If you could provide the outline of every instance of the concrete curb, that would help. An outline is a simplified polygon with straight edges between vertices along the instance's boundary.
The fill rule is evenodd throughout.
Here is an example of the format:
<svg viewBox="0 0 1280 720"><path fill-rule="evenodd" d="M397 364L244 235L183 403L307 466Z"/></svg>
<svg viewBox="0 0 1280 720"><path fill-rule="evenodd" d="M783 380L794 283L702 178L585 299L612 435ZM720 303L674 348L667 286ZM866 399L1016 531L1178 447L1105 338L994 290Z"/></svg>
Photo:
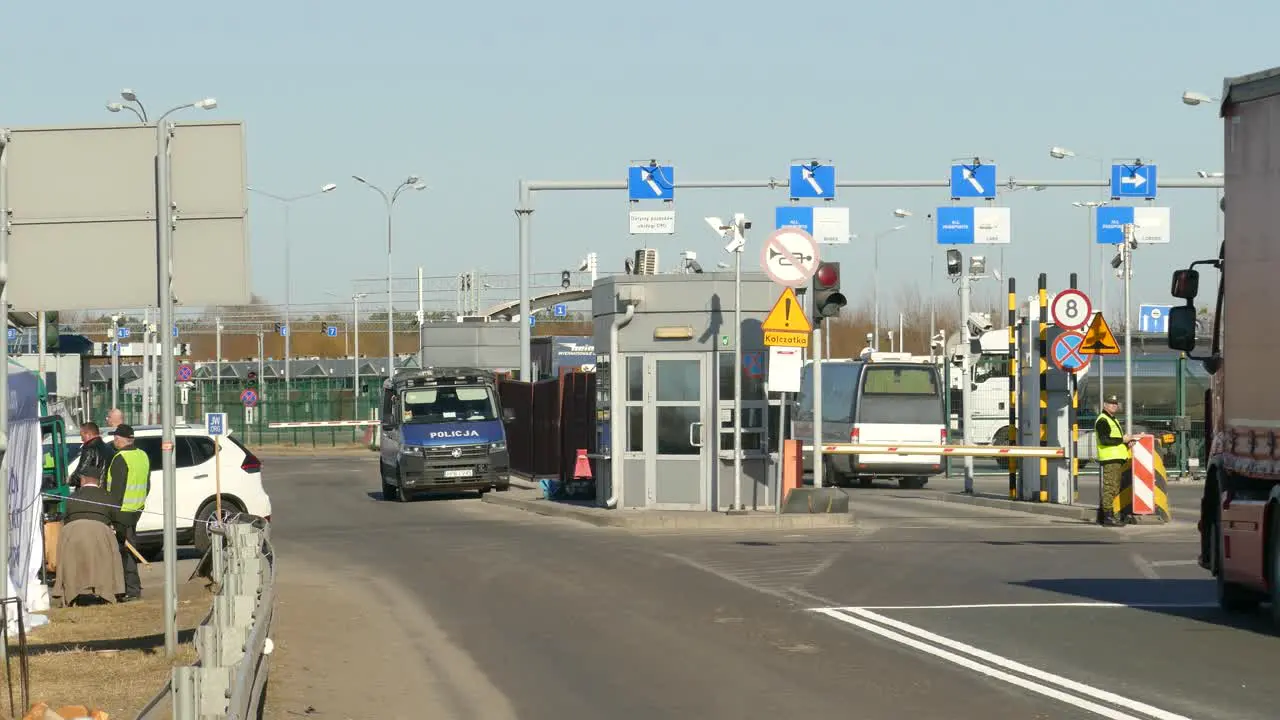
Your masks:
<svg viewBox="0 0 1280 720"><path fill-rule="evenodd" d="M765 512L736 515L709 512L621 511L550 501L522 494L504 493L487 493L481 498L484 502L526 511L534 514L571 519L595 526L644 529L736 529L743 530L760 529L803 529L849 527L854 524L853 514L789 514L777 515Z"/></svg>
<svg viewBox="0 0 1280 720"><path fill-rule="evenodd" d="M1035 503L1024 501L1014 501L1007 498L986 494L971 494L948 492L937 493L936 498L942 501L1038 515L1047 515L1092 523L1096 521L1097 511L1094 507L1068 506L1045 503Z"/></svg>

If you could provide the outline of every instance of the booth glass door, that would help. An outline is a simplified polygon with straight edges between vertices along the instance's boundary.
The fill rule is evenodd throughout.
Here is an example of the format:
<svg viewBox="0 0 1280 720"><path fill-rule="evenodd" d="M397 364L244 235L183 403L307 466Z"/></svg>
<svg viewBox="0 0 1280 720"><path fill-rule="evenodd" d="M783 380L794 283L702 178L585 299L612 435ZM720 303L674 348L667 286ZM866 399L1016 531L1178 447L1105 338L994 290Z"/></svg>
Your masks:
<svg viewBox="0 0 1280 720"><path fill-rule="evenodd" d="M646 435L651 439L644 444L647 449L646 476L647 505L657 508L684 509L705 509L707 501L707 479L709 470L707 438L716 439L714 428L707 428L707 393L709 369L702 354L663 354L648 354L646 378L649 382Z"/></svg>

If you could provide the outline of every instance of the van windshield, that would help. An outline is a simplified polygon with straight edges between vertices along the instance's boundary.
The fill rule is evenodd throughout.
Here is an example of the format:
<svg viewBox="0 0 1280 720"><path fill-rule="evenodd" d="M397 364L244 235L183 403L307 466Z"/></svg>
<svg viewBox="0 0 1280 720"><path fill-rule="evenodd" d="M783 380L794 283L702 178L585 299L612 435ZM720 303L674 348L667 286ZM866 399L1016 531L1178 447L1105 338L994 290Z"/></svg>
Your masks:
<svg viewBox="0 0 1280 720"><path fill-rule="evenodd" d="M406 390L403 394L402 422L414 424L471 422L497 420L496 403L490 387L478 385L474 386L447 386Z"/></svg>
<svg viewBox="0 0 1280 720"><path fill-rule="evenodd" d="M945 425L941 389L938 374L934 368L927 366L878 366L872 365L865 368L858 423L915 424Z"/></svg>

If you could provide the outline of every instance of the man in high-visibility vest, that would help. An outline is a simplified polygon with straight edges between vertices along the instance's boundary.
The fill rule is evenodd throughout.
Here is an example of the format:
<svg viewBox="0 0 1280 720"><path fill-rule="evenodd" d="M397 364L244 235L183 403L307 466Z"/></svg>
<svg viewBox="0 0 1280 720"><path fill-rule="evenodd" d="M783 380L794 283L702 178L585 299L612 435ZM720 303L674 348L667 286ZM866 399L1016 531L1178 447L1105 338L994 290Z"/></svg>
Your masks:
<svg viewBox="0 0 1280 720"><path fill-rule="evenodd" d="M1095 424L1095 434L1098 460L1102 471L1101 511L1100 524L1113 528L1125 524L1116 513L1114 507L1116 498L1120 494L1124 467L1131 457L1130 445L1132 438L1124 433L1121 425L1116 418L1119 407L1119 401L1116 395L1109 395L1104 399L1102 409Z"/></svg>
<svg viewBox="0 0 1280 720"><path fill-rule="evenodd" d="M130 425L122 424L114 428L114 442L117 452L111 460L105 481L105 489L119 510L115 515L114 527L120 547L125 581L125 595L117 599L124 602L141 598L142 589L136 559L127 547L126 543L136 547L136 527L145 503L150 483L150 462L147 454L134 446L134 430Z"/></svg>

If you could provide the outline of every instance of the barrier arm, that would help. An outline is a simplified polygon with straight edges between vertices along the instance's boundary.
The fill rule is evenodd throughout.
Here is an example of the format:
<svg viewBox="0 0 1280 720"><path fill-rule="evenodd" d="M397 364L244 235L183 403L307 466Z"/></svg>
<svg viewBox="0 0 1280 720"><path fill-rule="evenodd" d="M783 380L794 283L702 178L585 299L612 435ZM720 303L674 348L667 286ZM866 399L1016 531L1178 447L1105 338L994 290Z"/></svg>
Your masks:
<svg viewBox="0 0 1280 720"><path fill-rule="evenodd" d="M1065 447L1021 446L961 445L916 445L872 444L850 443L821 444L822 453L853 455L940 455L945 456L1003 458L1012 457L1060 459L1066 459ZM805 445L804 450L810 453L813 449L813 445Z"/></svg>

